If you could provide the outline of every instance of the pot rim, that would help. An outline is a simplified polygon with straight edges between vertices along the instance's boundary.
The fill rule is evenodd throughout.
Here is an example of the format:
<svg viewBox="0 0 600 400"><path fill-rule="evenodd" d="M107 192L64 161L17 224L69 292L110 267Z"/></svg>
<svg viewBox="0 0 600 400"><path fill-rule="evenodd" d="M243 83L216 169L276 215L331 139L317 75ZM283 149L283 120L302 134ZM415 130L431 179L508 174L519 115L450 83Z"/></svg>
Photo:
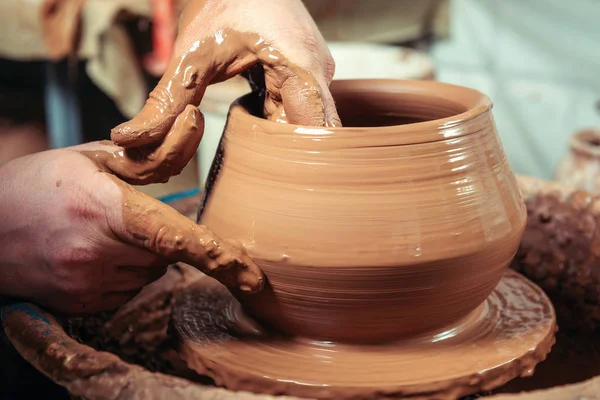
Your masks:
<svg viewBox="0 0 600 400"><path fill-rule="evenodd" d="M378 93L390 95L404 95L405 99L398 102L406 105L406 96L427 97L438 99L448 106L460 107L466 110L447 117L399 125L364 127L320 127L280 123L255 116L248 110L257 99L257 92L247 94L237 99L230 108L229 119L246 123L251 129L236 129L236 136L252 136L255 140L259 134L286 136L293 134L294 139L311 139L326 138L333 142L336 138L346 140L350 137L363 138L367 136L372 146L383 145L408 145L440 141L455 138L482 131L491 121L490 111L493 105L489 97L475 89L434 81L407 80L401 79L352 79L348 80L333 80L330 86L333 96L367 93Z"/></svg>

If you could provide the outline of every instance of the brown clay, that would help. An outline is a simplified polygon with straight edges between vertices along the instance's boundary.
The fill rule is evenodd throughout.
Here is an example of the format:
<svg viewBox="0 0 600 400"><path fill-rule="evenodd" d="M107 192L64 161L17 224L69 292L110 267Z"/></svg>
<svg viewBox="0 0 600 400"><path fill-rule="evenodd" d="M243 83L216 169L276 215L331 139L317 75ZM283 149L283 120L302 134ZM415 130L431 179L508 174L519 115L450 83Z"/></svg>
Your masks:
<svg viewBox="0 0 600 400"><path fill-rule="evenodd" d="M153 183L165 183L173 176L180 174L195 153L202 137L204 126L204 120L197 107L189 105L177 118L159 146L148 146L140 148L127 149L120 147L116 147L109 141L99 143L106 146L106 152L99 152L93 156L94 160L112 173L131 184L142 185Z"/></svg>
<svg viewBox="0 0 600 400"><path fill-rule="evenodd" d="M527 200L527 209L528 213L527 230L517 254L512 263L514 269L524 274L543 288L557 306L557 310L561 323L561 327L592 332L600 330L600 198L587 192L549 182L526 177L519 177L520 185Z"/></svg>
<svg viewBox="0 0 600 400"><path fill-rule="evenodd" d="M264 67L264 74L272 75L281 86L281 98L272 96L276 88L269 87L261 88L270 94L264 97L263 112L270 119L281 122L307 121L308 126L338 125L337 115L326 117L321 96L321 88L312 74L292 64L276 49L256 34L238 32L230 29L221 29L212 36L200 39L192 43L182 54L178 62L171 64L150 96L142 111L132 120L118 126L112 130L111 137L118 144L125 147L138 147L143 145L159 143L186 106L198 106L208 85L226 80L259 63ZM203 2L190 2L182 16L181 29L185 29L191 19L201 12L193 6ZM293 105L308 105L305 109L284 109L284 103L287 108ZM299 95L303 101L296 100Z"/></svg>
<svg viewBox="0 0 600 400"><path fill-rule="evenodd" d="M91 144L82 147L82 153L95 163L100 171L108 173L123 195L122 218L126 233L121 240L145 244L153 252L171 262L183 262L194 266L217 279L235 292L253 293L262 289L264 281L262 272L248 256L242 246L234 240L221 240L206 227L197 225L176 211L125 183L121 178L134 182L148 183L148 179L173 175L173 168L181 168L177 155L187 151L182 145L189 136L198 135L194 116L198 115L196 109L190 106L178 119L165 139L165 145L139 159L133 157L122 148L106 143Z"/></svg>
<svg viewBox="0 0 600 400"><path fill-rule="evenodd" d="M195 281L204 275L192 267L181 264L177 264L169 267L163 277L147 286L134 298L113 314L105 312L94 315L82 317L63 316L59 320L69 335L98 350L107 351L117 354L126 361L142 365L146 368L155 371L175 373L172 364L166 361L168 354L173 351L169 342L170 336L168 328L176 293Z"/></svg>
<svg viewBox="0 0 600 400"><path fill-rule="evenodd" d="M71 350L67 353L55 351L56 343L53 339L42 335L43 330L27 329L27 325L17 325L5 320L3 327L24 333L19 339L23 344L18 347L38 369L49 375L60 368L60 379L54 380L74 393L85 392L87 399L116 399L121 391L130 399L141 398L197 399L209 395L216 399L231 399L282 400L287 398L229 391L196 385L173 376L149 373L148 369L166 371L183 376L182 371L173 372L171 368L166 366L166 350L171 346L168 340L160 343L161 348L154 347L167 329L170 300L181 285L180 279L173 276L180 272L191 283L195 281L199 273L193 269L182 267L172 270L142 293L113 318L109 315L88 317L74 321L69 318L68 326L77 325L76 336L98 349L114 353L99 352L87 346L76 345L75 341L63 334L60 338ZM561 328L557 336L557 342L546 361L538 365L532 378L516 379L493 393L510 392L516 394L492 396L490 400L566 400L597 399L600 392L600 377L588 379L600 374L600 350L597 345L597 333L580 332L570 329L566 321L561 319L561 310L568 311L568 307L561 307L560 298L554 298L554 304L557 309ZM558 184L525 177L517 177L529 208L539 194L543 196L553 192L559 199L557 209L570 209L568 200L573 191ZM86 364L79 364L78 368L65 367L72 358L83 353L94 358L96 365L103 367L92 370ZM194 198L171 204L175 209L187 215L191 209L196 210L200 199ZM115 361L114 354L145 367L140 368L119 360L119 368L114 371L110 368ZM26 311L15 311L12 316L22 321L32 321ZM518 259L511 266L527 273L521 266L523 259ZM539 234L528 226L523 237ZM590 206L584 215L595 214L595 206ZM121 344L119 340L123 332L131 332ZM111 331L103 328L106 320L110 320ZM579 264L580 271L596 267ZM37 349L37 361L32 360L32 349ZM598 197L591 196L591 205L598 203ZM9 360L5 360L4 366L12 366ZM530 391L544 388L553 388L549 390ZM114 397L107 396L107 392L114 393ZM3 353L1 357L7 357L9 353ZM103 385L93 384L101 380ZM112 392L114 385L120 388ZM13 344L17 339L11 335ZM549 228L546 235L552 236ZM600 224L595 229L600 232ZM542 240L533 243L543 244ZM131 353L139 354L132 358Z"/></svg>
<svg viewBox="0 0 600 400"><path fill-rule="evenodd" d="M158 373L153 373L137 365L128 364L115 355L110 353L97 351L88 346L78 343L67 335L55 318L32 304L21 303L13 306L7 306L2 309L3 327L9 339L25 359L56 382L66 387L71 395L87 399L130 400L178 399L187 398L209 398L217 400L231 399L248 400L266 400L268 397L244 393L236 394L232 396L230 392L193 383L184 379Z"/></svg>
<svg viewBox="0 0 600 400"><path fill-rule="evenodd" d="M525 223L525 208L495 131L489 99L477 91L434 82L369 80L361 81L334 81L331 87L344 128L319 128L275 123L250 114L260 114L261 99L255 95L246 96L231 108L228 123L209 179L199 221L220 236L239 240L267 276L268 286L254 297L239 297L247 312L288 335L343 342L379 342L404 338L451 325L479 307L497 285L516 251Z"/></svg>
<svg viewBox="0 0 600 400"><path fill-rule="evenodd" d="M455 399L461 396L495 388L516 377L531 375L536 364L544 360L554 342L555 318L551 303L541 290L516 273L507 271L505 277L484 303L473 312L453 326L396 343L364 345L342 345L327 341L295 340L277 335L256 337L236 336L234 331L237 324L234 312L237 302L225 288L211 279L202 279L190 286L180 294L174 312L174 324L180 336L178 352L190 368L214 379L217 385L236 391L241 390L275 395L280 394L319 399L387 399L409 397L413 399Z"/></svg>

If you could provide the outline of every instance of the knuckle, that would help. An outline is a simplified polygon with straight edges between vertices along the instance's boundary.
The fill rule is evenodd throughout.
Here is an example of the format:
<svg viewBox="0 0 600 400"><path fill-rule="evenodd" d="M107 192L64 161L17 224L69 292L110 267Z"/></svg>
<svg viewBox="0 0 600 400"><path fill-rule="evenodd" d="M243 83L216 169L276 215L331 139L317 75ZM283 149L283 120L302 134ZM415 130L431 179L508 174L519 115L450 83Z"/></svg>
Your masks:
<svg viewBox="0 0 600 400"><path fill-rule="evenodd" d="M307 62L309 69L313 71L319 71L326 77L329 82L332 79L335 72L335 62L331 54L326 45L313 34L305 34L300 37L300 43L304 51L304 53L309 59Z"/></svg>
<svg viewBox="0 0 600 400"><path fill-rule="evenodd" d="M332 56L330 52L328 51L323 61L323 65L322 66L325 77L326 78L328 83L330 83L334 76L336 67L335 61Z"/></svg>
<svg viewBox="0 0 600 400"><path fill-rule="evenodd" d="M150 239L148 245L149 249L154 252L168 258L175 258L182 252L185 246L185 242L184 235L179 232L174 232L167 226L164 225L159 227L154 235Z"/></svg>
<svg viewBox="0 0 600 400"><path fill-rule="evenodd" d="M171 92L167 88L160 84L153 89L149 95L148 103L157 109L171 113L173 113L173 98Z"/></svg>

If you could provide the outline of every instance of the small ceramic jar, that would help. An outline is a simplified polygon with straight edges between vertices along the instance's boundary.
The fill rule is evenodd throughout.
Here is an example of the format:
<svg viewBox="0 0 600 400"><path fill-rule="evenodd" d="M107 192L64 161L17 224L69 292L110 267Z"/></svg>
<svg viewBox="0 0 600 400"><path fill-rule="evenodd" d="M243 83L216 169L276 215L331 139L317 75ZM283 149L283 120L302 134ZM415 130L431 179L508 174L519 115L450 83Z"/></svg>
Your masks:
<svg viewBox="0 0 600 400"><path fill-rule="evenodd" d="M600 193L600 130L588 129L575 132L570 139L570 151L560 162L556 170L555 175L556 180L564 185L598 194Z"/></svg>
<svg viewBox="0 0 600 400"><path fill-rule="evenodd" d="M489 98L474 90L436 82L395 80L334 81L331 87L344 128L323 128L276 123L257 117L262 101L254 94L245 96L232 106L228 121L207 185L198 220L221 237L240 240L267 277L268 284L260 294L240 297L246 311L285 334L343 342L378 342L395 340L427 332L451 330L455 323L480 306L498 283L516 251L525 226L526 210L496 131Z"/></svg>

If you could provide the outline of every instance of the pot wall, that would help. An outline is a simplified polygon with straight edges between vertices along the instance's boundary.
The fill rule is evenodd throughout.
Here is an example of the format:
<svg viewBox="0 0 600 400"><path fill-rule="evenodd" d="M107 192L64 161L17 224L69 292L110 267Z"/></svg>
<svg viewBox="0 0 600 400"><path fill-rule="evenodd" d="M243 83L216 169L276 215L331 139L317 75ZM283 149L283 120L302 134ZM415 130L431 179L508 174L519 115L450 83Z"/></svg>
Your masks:
<svg viewBox="0 0 600 400"><path fill-rule="evenodd" d="M327 130L276 124L248 115L241 104L233 107L209 184L200 222L209 226L217 235L242 241L251 256L265 272L270 285L262 293L241 299L249 312L287 333L327 340L348 341L383 341L438 329L443 330L480 305L497 284L516 250L525 224L525 209L495 129L488 99L476 91L432 82L380 81L337 82L332 88L345 128ZM427 122L380 128L347 128L351 125L384 125L437 119Z"/></svg>

